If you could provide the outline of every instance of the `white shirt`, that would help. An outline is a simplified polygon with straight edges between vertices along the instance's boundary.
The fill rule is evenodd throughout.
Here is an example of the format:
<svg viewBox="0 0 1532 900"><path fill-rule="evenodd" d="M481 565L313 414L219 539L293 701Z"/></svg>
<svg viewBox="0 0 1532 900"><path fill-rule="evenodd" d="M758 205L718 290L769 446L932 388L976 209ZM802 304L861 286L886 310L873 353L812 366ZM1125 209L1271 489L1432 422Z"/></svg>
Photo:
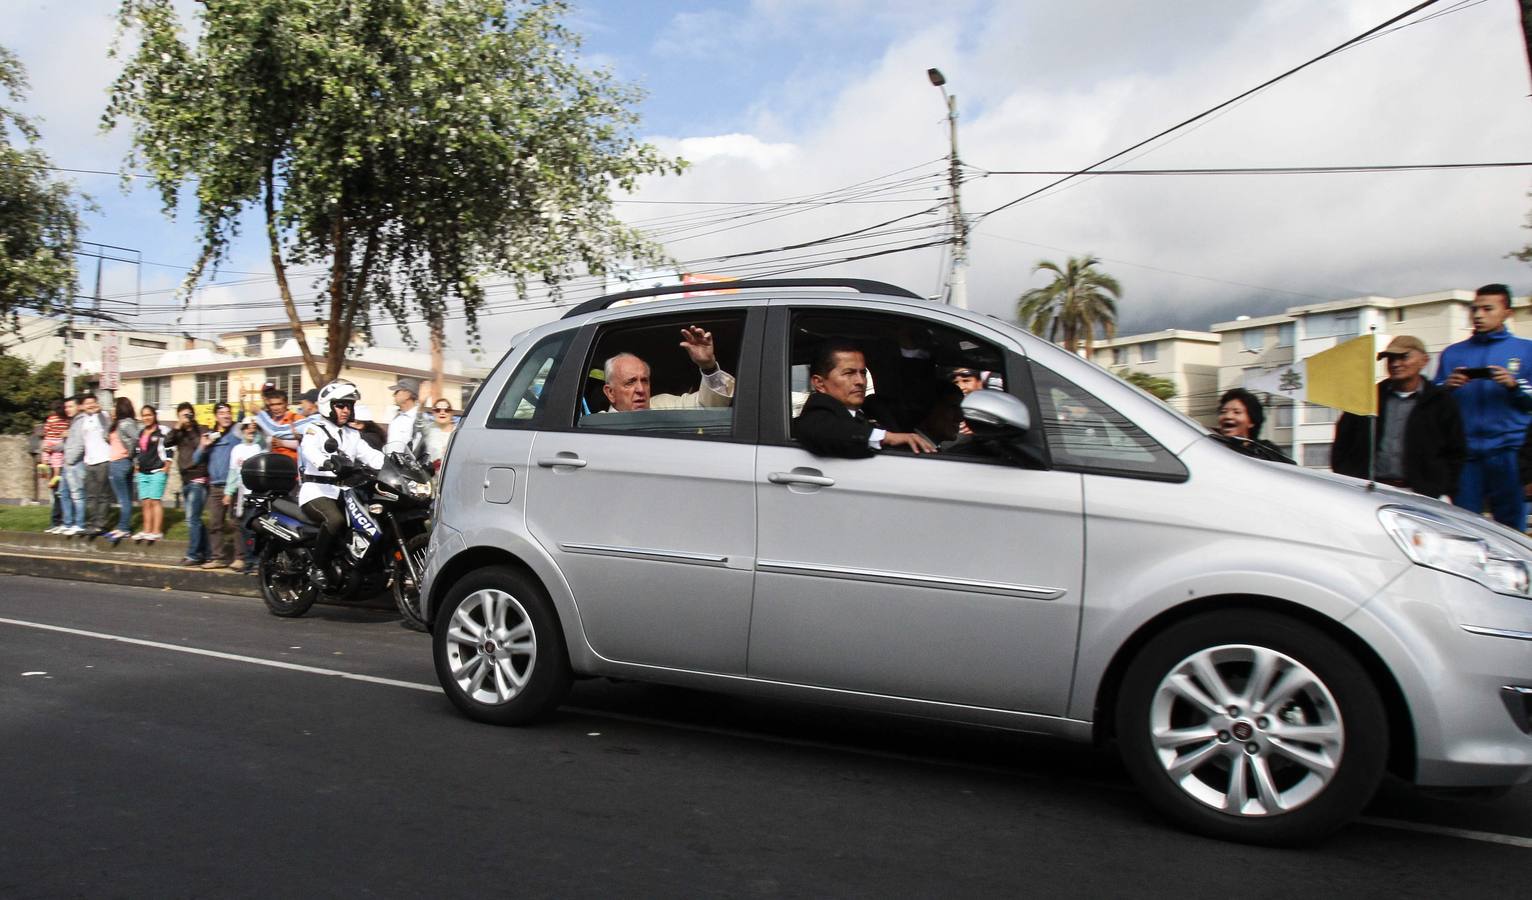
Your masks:
<svg viewBox="0 0 1532 900"><path fill-rule="evenodd" d="M399 443L407 445L413 440L416 422L422 411L418 404L408 412L402 411L397 414L390 423L387 435L387 444Z"/></svg>
<svg viewBox="0 0 1532 900"><path fill-rule="evenodd" d="M381 469L384 462L384 455L364 442L356 429L337 426L326 420L307 429L301 439L299 451L300 471L306 475L331 476L335 474L320 467L331 458L332 453L324 448L331 438L337 441L340 453L374 469ZM336 484L304 481L300 488L298 501L301 505L319 497L338 498L341 492Z"/></svg>
<svg viewBox="0 0 1532 900"><path fill-rule="evenodd" d="M83 460L86 465L92 465L108 462L110 457L111 448L101 425L99 415L95 414L87 414L82 422L82 436L85 450Z"/></svg>

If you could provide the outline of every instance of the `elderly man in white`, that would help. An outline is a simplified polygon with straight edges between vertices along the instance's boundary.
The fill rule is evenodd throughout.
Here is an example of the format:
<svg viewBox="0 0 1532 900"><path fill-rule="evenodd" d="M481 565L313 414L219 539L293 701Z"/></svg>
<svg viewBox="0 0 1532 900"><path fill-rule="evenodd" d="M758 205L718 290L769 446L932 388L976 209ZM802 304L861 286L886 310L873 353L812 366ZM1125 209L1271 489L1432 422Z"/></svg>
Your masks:
<svg viewBox="0 0 1532 900"><path fill-rule="evenodd" d="M682 340L679 344L701 371L699 390L679 395L668 394L650 395L650 366L632 353L621 353L607 360L604 370L604 392L610 404L610 412L622 412L649 409L690 409L726 407L731 406L735 388L735 379L717 364L712 334L699 326L689 326L681 329Z"/></svg>

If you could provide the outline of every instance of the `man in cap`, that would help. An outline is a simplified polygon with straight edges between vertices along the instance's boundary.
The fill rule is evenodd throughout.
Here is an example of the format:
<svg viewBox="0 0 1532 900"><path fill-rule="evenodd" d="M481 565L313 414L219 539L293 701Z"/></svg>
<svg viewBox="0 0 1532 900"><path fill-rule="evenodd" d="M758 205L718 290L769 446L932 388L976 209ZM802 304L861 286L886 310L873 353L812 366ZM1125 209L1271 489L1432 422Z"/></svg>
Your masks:
<svg viewBox="0 0 1532 900"><path fill-rule="evenodd" d="M1387 360L1388 378L1378 384L1377 417L1365 417L1347 413L1337 421L1330 463L1334 472L1360 478L1370 478L1434 498L1455 493L1467 450L1461 416L1454 395L1421 376L1431 359L1421 339L1405 334L1394 338L1377 358Z"/></svg>
<svg viewBox="0 0 1532 900"><path fill-rule="evenodd" d="M297 413L300 418L291 426L295 435L300 441L306 429L315 421L322 418L318 412L317 400L318 394L318 389L312 389L300 395Z"/></svg>
<svg viewBox="0 0 1532 900"><path fill-rule="evenodd" d="M401 377L397 383L391 386L394 402L399 410L389 424L387 438L388 444L400 443L408 445L413 439L417 430L422 426L419 399L420 380L415 378Z"/></svg>

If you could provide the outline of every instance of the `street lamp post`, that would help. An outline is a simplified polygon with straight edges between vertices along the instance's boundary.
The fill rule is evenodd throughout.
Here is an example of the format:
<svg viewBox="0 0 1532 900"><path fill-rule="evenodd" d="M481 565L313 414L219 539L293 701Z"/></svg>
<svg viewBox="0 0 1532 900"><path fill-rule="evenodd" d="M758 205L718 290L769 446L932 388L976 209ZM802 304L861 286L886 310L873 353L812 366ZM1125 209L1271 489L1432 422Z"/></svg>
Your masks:
<svg viewBox="0 0 1532 900"><path fill-rule="evenodd" d="M948 286L948 304L967 309L966 274L968 263L968 233L967 224L962 214L960 198L961 177L957 135L957 108L955 95L949 94L945 87L946 79L938 68L931 68L926 71L930 82L942 91L948 111L950 147L949 166L949 181L953 236L953 245Z"/></svg>

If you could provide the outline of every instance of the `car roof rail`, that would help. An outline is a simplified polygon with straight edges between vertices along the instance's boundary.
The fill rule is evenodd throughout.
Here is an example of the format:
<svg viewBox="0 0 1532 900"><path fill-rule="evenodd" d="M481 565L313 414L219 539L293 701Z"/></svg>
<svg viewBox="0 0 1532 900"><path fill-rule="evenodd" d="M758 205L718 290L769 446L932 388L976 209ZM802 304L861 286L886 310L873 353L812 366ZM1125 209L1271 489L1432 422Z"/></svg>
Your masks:
<svg viewBox="0 0 1532 900"><path fill-rule="evenodd" d="M569 318L587 313L606 309L618 301L647 297L686 293L722 292L743 289L769 288L832 287L850 288L862 293L884 294L914 299L926 299L907 289L875 280L832 278L783 278L779 279L753 279L660 286L609 294L583 302L569 310L562 318Z"/></svg>

